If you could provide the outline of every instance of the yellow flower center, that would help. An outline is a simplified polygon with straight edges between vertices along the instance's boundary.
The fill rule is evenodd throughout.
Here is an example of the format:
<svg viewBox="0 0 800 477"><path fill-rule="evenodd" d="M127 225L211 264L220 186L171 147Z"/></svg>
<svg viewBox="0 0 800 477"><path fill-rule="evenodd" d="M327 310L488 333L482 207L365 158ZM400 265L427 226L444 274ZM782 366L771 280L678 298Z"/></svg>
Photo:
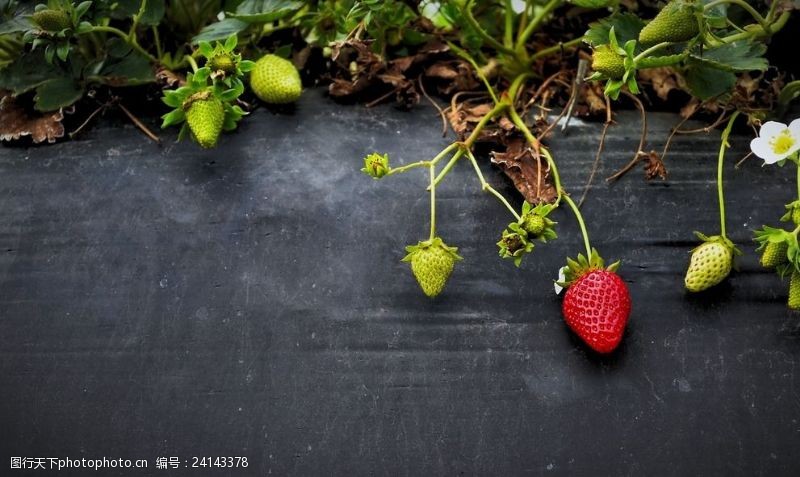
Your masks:
<svg viewBox="0 0 800 477"><path fill-rule="evenodd" d="M787 128L780 133L771 140L770 144L775 154L780 155L786 154L794 145L795 141L791 134L790 130Z"/></svg>

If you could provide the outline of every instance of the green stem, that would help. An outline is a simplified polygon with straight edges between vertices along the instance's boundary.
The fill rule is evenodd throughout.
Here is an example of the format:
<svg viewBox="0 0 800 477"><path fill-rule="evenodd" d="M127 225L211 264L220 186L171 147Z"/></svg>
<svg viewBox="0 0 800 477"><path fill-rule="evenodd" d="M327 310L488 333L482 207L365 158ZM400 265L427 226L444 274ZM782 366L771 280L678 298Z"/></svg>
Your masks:
<svg viewBox="0 0 800 477"><path fill-rule="evenodd" d="M513 35L514 31L513 22L514 19L513 14L514 14L511 0L505 0L504 5L505 20L504 35L504 46L509 49L513 48Z"/></svg>
<svg viewBox="0 0 800 477"><path fill-rule="evenodd" d="M500 103L491 85L481 69L469 53L452 43L448 42L450 49L459 56L469 62L474 69L479 78L484 84L494 103Z"/></svg>
<svg viewBox="0 0 800 477"><path fill-rule="evenodd" d="M438 185L441 181L452 169L463 154L463 149L459 149L441 171L436 178L434 182L434 186Z"/></svg>
<svg viewBox="0 0 800 477"><path fill-rule="evenodd" d="M525 45L529 38L538 28L543 22L547 16L561 4L563 0L550 0L547 4L546 3L533 19L519 35L516 42L515 50L519 52L524 50Z"/></svg>
<svg viewBox="0 0 800 477"><path fill-rule="evenodd" d="M122 31L114 27L106 26L92 26L91 29L81 32L83 34L94 32L104 32L113 34L118 36L134 49L148 58L151 62L158 63L158 59L151 54L130 38Z"/></svg>
<svg viewBox="0 0 800 477"><path fill-rule="evenodd" d="M725 205L724 201L723 182L723 167L725 151L729 147L728 140L730 134L734 123L739 114L738 110L733 113L728 121L726 128L723 131L721 137L721 144L718 157L717 180L718 198L719 204L721 237L727 238L726 233Z"/></svg>
<svg viewBox="0 0 800 477"><path fill-rule="evenodd" d="M454 143L449 145L439 153L431 161L425 161L425 160L412 163L402 166L390 169L386 176L390 176L396 174L403 173L411 169L426 166L424 167L434 166L449 153L455 148L458 147L458 143Z"/></svg>
<svg viewBox="0 0 800 477"><path fill-rule="evenodd" d="M750 14L761 26L766 31L768 31L769 25L763 16L744 0L715 0L703 6L705 12L718 5L725 4L733 4L739 6Z"/></svg>
<svg viewBox="0 0 800 477"><path fill-rule="evenodd" d="M475 171L481 184L482 191L486 191L494 195L499 201L505 205L518 222L522 219L520 216L505 198L505 197L495 189L486 181L472 152L467 148L466 153Z"/></svg>
<svg viewBox="0 0 800 477"><path fill-rule="evenodd" d="M185 55L184 58L190 65L193 71L193 72L197 72L199 68L196 61L195 60L192 55Z"/></svg>
<svg viewBox="0 0 800 477"><path fill-rule="evenodd" d="M163 52L161 44L157 26L152 26L151 30L153 35L155 45L158 58L160 59L163 58Z"/></svg>
<svg viewBox="0 0 800 477"><path fill-rule="evenodd" d="M436 188L434 184L435 172L435 167L432 163L429 167L430 183L431 181L430 190L430 206L431 210L430 215L431 215L430 222L430 233L429 240L433 240L435 236L436 219L435 210L435 190Z"/></svg>
<svg viewBox="0 0 800 477"><path fill-rule="evenodd" d="M796 175L797 188L798 200L800 200L800 156L799 154L795 161L797 166L797 177Z"/></svg>
<svg viewBox="0 0 800 477"><path fill-rule="evenodd" d="M640 61L640 60L649 56L653 53L659 50L672 44L671 42L663 42L655 45L645 50L639 54L634 58L634 62Z"/></svg>
<svg viewBox="0 0 800 477"><path fill-rule="evenodd" d="M577 220L578 221L583 238L584 244L586 250L587 258L591 258L592 251L587 230L583 219L579 209L572 199L567 194L563 194L563 197L571 209Z"/></svg>
<svg viewBox="0 0 800 477"><path fill-rule="evenodd" d="M512 121L515 125L523 134L532 147L538 148L542 156L544 156L550 168L557 193L557 199L555 205L558 206L562 196L562 189L560 177L557 166L550 153L535 137L514 108L509 108L509 115Z"/></svg>
<svg viewBox="0 0 800 477"><path fill-rule="evenodd" d="M513 49L508 48L494 38L485 31L474 17L472 13L472 8L473 0L469 0L463 10L464 15L470 25L481 37L484 41L498 51L504 53L513 55L514 53Z"/></svg>
<svg viewBox="0 0 800 477"><path fill-rule="evenodd" d="M509 106L505 103L499 102L483 117L481 119L475 127L470 135L463 144L463 147L468 149L472 147L479 137L482 130L493 118L505 110Z"/></svg>
<svg viewBox="0 0 800 477"><path fill-rule="evenodd" d="M583 38L579 37L569 41L557 44L547 48L538 51L533 55L530 58L527 63L529 65L533 63L537 59L556 53L558 53L567 48L579 45L583 42Z"/></svg>
<svg viewBox="0 0 800 477"><path fill-rule="evenodd" d="M771 36L783 28L788 21L791 15L791 13L787 11L782 13L775 21L762 30L764 32L747 31L740 33L733 34L718 40L721 44L728 44L733 42L752 38L754 39L763 36Z"/></svg>
<svg viewBox="0 0 800 477"><path fill-rule="evenodd" d="M145 11L147 3L147 0L142 0L138 11L133 17L132 24L129 32L129 36L131 41L135 42L136 35L136 31L139 22Z"/></svg>

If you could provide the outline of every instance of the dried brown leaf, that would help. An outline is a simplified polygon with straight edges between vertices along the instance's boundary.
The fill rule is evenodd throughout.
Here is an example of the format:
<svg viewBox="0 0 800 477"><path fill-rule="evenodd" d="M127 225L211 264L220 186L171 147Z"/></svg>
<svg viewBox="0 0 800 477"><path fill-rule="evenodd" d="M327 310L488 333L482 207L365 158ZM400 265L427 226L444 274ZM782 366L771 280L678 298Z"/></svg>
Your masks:
<svg viewBox="0 0 800 477"><path fill-rule="evenodd" d="M671 91L679 88L679 78L677 74L673 69L664 67L659 68L643 69L638 72L640 77L643 82L649 82L659 98L666 101Z"/></svg>
<svg viewBox="0 0 800 477"><path fill-rule="evenodd" d="M643 157L644 165L645 176L646 180L652 180L658 177L664 181L667 177L668 172L661 158L656 151L652 150Z"/></svg>
<svg viewBox="0 0 800 477"><path fill-rule="evenodd" d="M5 141L16 140L24 136L30 136L34 143L40 143L46 141L51 143L64 136L64 127L61 122L64 116L62 110L45 113L27 111L9 92L0 90L0 140Z"/></svg>
<svg viewBox="0 0 800 477"><path fill-rule="evenodd" d="M517 189L527 201L533 204L555 201L557 194L551 178L549 169L545 160L528 146L525 140L519 137L515 137L508 140L506 152L493 152L491 162L499 166L512 181Z"/></svg>

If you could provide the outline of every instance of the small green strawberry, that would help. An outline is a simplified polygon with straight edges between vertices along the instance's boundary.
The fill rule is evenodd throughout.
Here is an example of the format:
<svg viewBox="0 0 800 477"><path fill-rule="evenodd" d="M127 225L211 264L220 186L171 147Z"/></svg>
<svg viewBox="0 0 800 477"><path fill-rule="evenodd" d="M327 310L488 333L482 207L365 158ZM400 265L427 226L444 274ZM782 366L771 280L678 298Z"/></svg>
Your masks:
<svg viewBox="0 0 800 477"><path fill-rule="evenodd" d="M734 253L740 253L729 239L721 236L707 237L697 232L703 243L692 251L690 264L685 277L685 288L691 292L699 292L715 286L724 280L730 273L732 266Z"/></svg>
<svg viewBox="0 0 800 477"><path fill-rule="evenodd" d="M523 218L522 227L527 233L535 237L541 235L545 228L546 227L545 218L539 215L535 214L529 214Z"/></svg>
<svg viewBox="0 0 800 477"><path fill-rule="evenodd" d="M647 24L640 32L639 37L639 42L644 45L654 45L663 42L683 42L691 39L698 35L699 31L699 27L694 8L692 4L679 0L674 0L665 6L652 21Z"/></svg>
<svg viewBox="0 0 800 477"><path fill-rule="evenodd" d="M52 9L42 9L33 13L32 18L33 22L43 30L49 32L57 32L71 27L72 23L69 15L62 10Z"/></svg>
<svg viewBox="0 0 800 477"><path fill-rule="evenodd" d="M795 310L800 309L800 273L795 269L792 273L790 281L788 300L788 308Z"/></svg>
<svg viewBox="0 0 800 477"><path fill-rule="evenodd" d="M257 61L251 72L250 83L252 91L263 101L270 104L285 104L294 102L300 97L302 90L302 84L298 70L290 61L275 55L267 54Z"/></svg>
<svg viewBox="0 0 800 477"><path fill-rule="evenodd" d="M617 52L609 45L601 45L594 49L592 56L592 69L602 74L607 78L617 80L622 79L625 73L624 57Z"/></svg>
<svg viewBox="0 0 800 477"><path fill-rule="evenodd" d="M441 293L454 267L455 262L463 259L457 253L457 248L448 246L438 236L431 240L423 241L413 246L406 246L407 255L401 261L411 262L411 269L422 290L427 296L432 298Z"/></svg>
<svg viewBox="0 0 800 477"><path fill-rule="evenodd" d="M231 53L220 53L214 55L209 61L208 63L211 69L216 72L219 71L226 75L230 75L236 72L236 60Z"/></svg>
<svg viewBox="0 0 800 477"><path fill-rule="evenodd" d="M787 256L788 244L785 242L767 242L763 250L760 262L763 267L770 269L787 262L788 260Z"/></svg>
<svg viewBox="0 0 800 477"><path fill-rule="evenodd" d="M207 89L191 95L183 105L186 116L186 120L192 133L199 144L204 148L211 148L215 146L222 131L224 122L225 114L224 106L221 100L215 96L211 90Z"/></svg>
<svg viewBox="0 0 800 477"><path fill-rule="evenodd" d="M800 225L800 200L798 200L790 203L785 206L787 211L783 217L781 217L781 221L790 221L796 225Z"/></svg>

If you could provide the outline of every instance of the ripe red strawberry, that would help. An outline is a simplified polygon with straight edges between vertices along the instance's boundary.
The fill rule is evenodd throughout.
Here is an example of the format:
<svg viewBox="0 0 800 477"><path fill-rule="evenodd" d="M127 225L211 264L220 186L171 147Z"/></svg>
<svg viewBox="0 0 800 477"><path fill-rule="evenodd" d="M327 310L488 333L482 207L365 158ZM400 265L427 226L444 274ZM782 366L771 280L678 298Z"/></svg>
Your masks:
<svg viewBox="0 0 800 477"><path fill-rule="evenodd" d="M619 261L604 269L602 258L593 249L591 257L587 260L583 255L579 255L577 261L568 259L567 281L564 285L569 286L562 303L562 312L569 327L591 348L599 353L609 353L615 349L621 341L631 311L631 301L626 284L615 272Z"/></svg>

